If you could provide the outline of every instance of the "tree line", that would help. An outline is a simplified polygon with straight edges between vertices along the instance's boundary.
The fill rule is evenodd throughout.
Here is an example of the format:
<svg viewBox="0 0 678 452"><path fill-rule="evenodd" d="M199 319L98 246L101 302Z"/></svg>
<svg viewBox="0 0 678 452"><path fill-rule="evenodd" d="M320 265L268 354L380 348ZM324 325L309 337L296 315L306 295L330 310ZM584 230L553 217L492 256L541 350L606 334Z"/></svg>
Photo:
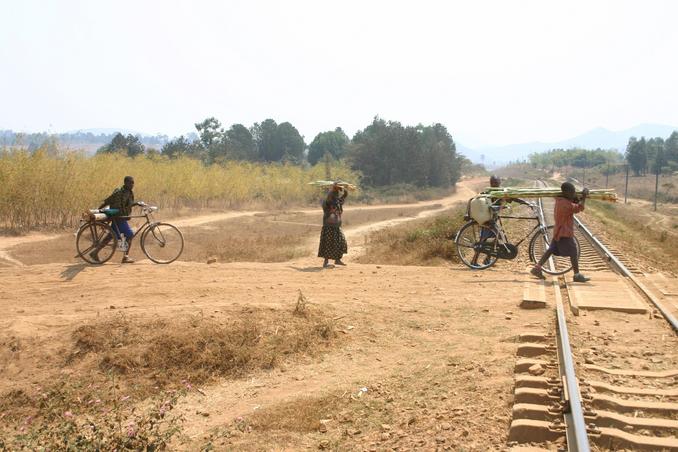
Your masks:
<svg viewBox="0 0 678 452"><path fill-rule="evenodd" d="M214 117L195 124L197 134L194 138L183 136L167 141L160 149L146 148L138 136L118 134L107 144L99 149L98 153L118 153L133 157L144 155L161 155L171 159L185 157L200 160L206 165L226 164L230 161L275 162L311 166L331 160L344 160L355 170L361 171L364 184L376 187L397 184L409 184L421 187L447 187L455 184L460 176L461 168L468 160L457 154L455 144L449 132L442 124L407 126L395 121L386 121L377 117L364 129L359 131L350 139L340 127L319 133L308 146L298 130L289 122L278 123L272 119L267 119L248 128L241 124L233 124L227 129Z"/></svg>
<svg viewBox="0 0 678 452"><path fill-rule="evenodd" d="M81 145L85 144L100 145L104 145L111 142L117 133L96 133L82 131L52 134L46 132L28 133L16 132L12 130L0 130L0 146L7 147L26 147L30 152L39 148L52 145ZM161 146L169 140L168 135L158 135L138 137L145 146Z"/></svg>
<svg viewBox="0 0 678 452"><path fill-rule="evenodd" d="M567 149L554 149L546 152L529 154L529 162L533 167L546 168L560 168L568 166L580 168L588 168L601 167L602 173L619 171L621 166L627 164L636 176L659 172L664 173L678 171L678 131L674 131L667 139L659 137L646 139L645 137L638 138L630 136L626 149L623 154L615 150L606 150L600 149L590 150L577 148Z"/></svg>
<svg viewBox="0 0 678 452"><path fill-rule="evenodd" d="M599 166L605 164L620 164L623 160L623 155L615 150L609 150L597 149L593 150L578 148L572 148L570 149L555 149L540 153L536 153L530 154L528 158L530 163L533 167L546 168L559 168L569 166L580 168L589 168Z"/></svg>
<svg viewBox="0 0 678 452"><path fill-rule="evenodd" d="M655 173L659 172L678 171L678 131L675 131L666 139L658 137L647 139L644 136L639 139L635 137L630 138L626 148L625 156L629 166L636 176L647 174L649 172Z"/></svg>

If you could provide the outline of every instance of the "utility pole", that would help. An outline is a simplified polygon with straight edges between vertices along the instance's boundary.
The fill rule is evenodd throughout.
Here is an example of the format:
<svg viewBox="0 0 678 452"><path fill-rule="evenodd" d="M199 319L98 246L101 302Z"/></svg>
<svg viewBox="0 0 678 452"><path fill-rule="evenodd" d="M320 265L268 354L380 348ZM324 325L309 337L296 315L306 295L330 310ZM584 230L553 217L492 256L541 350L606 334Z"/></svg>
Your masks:
<svg viewBox="0 0 678 452"><path fill-rule="evenodd" d="M659 162L657 162L656 167L656 179L655 186L654 205L654 210L656 213L657 207L658 187L659 178L660 168Z"/></svg>
<svg viewBox="0 0 678 452"><path fill-rule="evenodd" d="M628 183L629 177L629 165L628 163L624 166L626 166L626 172L625 185L624 204L628 203L627 202Z"/></svg>
<svg viewBox="0 0 678 452"><path fill-rule="evenodd" d="M656 151L655 164L655 186L654 207L654 211L658 210L657 209L658 187L659 181L659 177L663 166L665 162L664 159L664 155L663 148L659 147Z"/></svg>
<svg viewBox="0 0 678 452"><path fill-rule="evenodd" d="M586 167L586 163L585 161L583 169L582 186L586 187L585 186Z"/></svg>
<svg viewBox="0 0 678 452"><path fill-rule="evenodd" d="M587 159L587 155L585 150L584 153L584 158L583 175L582 186L584 187L586 186L585 179L586 173Z"/></svg>

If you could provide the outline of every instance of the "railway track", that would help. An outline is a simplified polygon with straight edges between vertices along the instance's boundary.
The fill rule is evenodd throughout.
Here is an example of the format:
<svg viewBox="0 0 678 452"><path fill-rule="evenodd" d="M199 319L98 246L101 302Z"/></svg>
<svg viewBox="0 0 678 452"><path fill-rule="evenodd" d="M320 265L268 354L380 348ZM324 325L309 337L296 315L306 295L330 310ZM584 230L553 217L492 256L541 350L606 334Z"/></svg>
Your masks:
<svg viewBox="0 0 678 452"><path fill-rule="evenodd" d="M566 276L547 282L554 290L556 310L553 332L540 335L521 335L516 368L516 386L513 421L509 435L509 444L514 446L529 445L546 450L563 450L578 451L627 450L678 451L678 324L675 317L678 312L678 301L648 288L650 284L638 270L616 250L601 242L584 223L577 219L577 237L581 246L580 270L591 275L593 280L585 285L570 284ZM543 221L550 224L553 199L540 202ZM615 309L617 300L626 296L637 301L636 307ZM583 309L576 301L591 303ZM568 313L564 308L566 302L573 309ZM563 263L558 257L554 264ZM606 301L612 309L604 308Z"/></svg>

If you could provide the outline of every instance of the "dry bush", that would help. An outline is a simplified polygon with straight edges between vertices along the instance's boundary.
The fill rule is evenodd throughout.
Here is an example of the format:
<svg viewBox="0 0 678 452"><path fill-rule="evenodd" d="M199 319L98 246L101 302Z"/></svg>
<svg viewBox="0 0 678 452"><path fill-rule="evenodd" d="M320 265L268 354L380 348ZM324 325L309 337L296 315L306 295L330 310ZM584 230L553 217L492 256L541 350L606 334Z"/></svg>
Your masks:
<svg viewBox="0 0 678 452"><path fill-rule="evenodd" d="M438 265L444 262L457 261L457 257L453 239L457 231L463 224L463 209L456 208L447 211L433 218L413 221L408 223L372 233L368 236L365 254L358 259L360 263L375 263L401 265Z"/></svg>
<svg viewBox="0 0 678 452"><path fill-rule="evenodd" d="M248 425L254 430L261 431L280 430L304 433L318 431L321 425L321 420L334 419L338 411L350 403L350 399L347 395L335 394L331 394L318 397L304 397L275 405L267 409L259 410L247 418Z"/></svg>
<svg viewBox="0 0 678 452"><path fill-rule="evenodd" d="M195 315L172 319L134 319L124 315L116 315L78 327L72 334L72 348L65 356L63 368L57 369L42 382L8 390L0 398L0 438L9 438L0 447L56 450L71 449L111 450L161 448L180 431L180 418L164 417L176 402L182 390L191 389L192 384L207 383L223 378L237 378L260 369L269 369L302 354L311 355L327 348L337 336L333 320L314 307L308 307L304 317L295 316L292 309L281 311L250 309L225 315L220 319Z"/></svg>
<svg viewBox="0 0 678 452"><path fill-rule="evenodd" d="M308 317L310 309L309 308L309 302L303 294L300 289L298 297L293 314L300 317Z"/></svg>
<svg viewBox="0 0 678 452"><path fill-rule="evenodd" d="M317 203L319 193L317 188L306 184L311 181L326 178L323 164L308 168L289 164L263 164L243 162L229 162L207 166L198 161L186 158L171 160L160 156L132 158L117 155L99 155L92 157L72 152L52 157L45 149L32 153L22 150L0 150L0 227L18 231L39 227L53 227L74 226L83 210L96 207L117 187L121 186L124 175L134 175L137 181L135 192L137 199L166 208L178 209L184 207L205 208L209 207L230 208L246 205L281 205ZM332 176L358 182L360 176L341 162L332 162Z"/></svg>
<svg viewBox="0 0 678 452"><path fill-rule="evenodd" d="M75 346L70 359L88 360L102 371L115 373L134 381L137 386L146 378L148 385L165 384L182 380L200 383L219 377L238 377L257 369L269 369L279 364L292 355L303 353L311 353L327 345L336 336L332 322L315 310L309 310L308 315L302 318L284 312L249 310L234 318L218 320L197 315L178 319L132 320L122 315L79 327L73 334Z"/></svg>

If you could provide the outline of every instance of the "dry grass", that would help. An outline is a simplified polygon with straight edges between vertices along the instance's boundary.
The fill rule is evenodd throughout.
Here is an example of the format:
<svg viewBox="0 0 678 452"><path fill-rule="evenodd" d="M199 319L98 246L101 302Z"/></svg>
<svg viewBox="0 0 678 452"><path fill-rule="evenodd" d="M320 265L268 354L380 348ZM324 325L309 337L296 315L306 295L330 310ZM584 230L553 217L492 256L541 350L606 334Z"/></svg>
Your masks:
<svg viewBox="0 0 678 452"><path fill-rule="evenodd" d="M459 208L453 208L433 218L412 221L405 224L370 234L367 239L366 251L358 260L362 263L375 263L399 265L440 265L450 261L457 262L457 257L453 240L456 233L463 224L463 210Z"/></svg>
<svg viewBox="0 0 678 452"><path fill-rule="evenodd" d="M357 194L356 198L359 202L367 204L406 203L411 203L441 198L455 193L456 187L448 188L433 187L427 188L423 188L405 184L399 184L391 186L372 189L368 191L362 191Z"/></svg>
<svg viewBox="0 0 678 452"><path fill-rule="evenodd" d="M83 210L98 206L115 188L120 186L125 175L135 176L137 182L135 192L137 199L166 208L179 209L183 207L205 208L210 207L229 208L251 205L277 206L314 203L318 197L318 189L306 184L310 181L326 178L324 165L309 168L293 165L229 162L223 165L206 166L196 160L186 159L169 160L161 157L133 159L117 155L100 155L89 158L79 153L66 153L60 156L50 156L43 149L31 154L25 151L0 150L0 228L19 231L40 227L55 227L74 226ZM331 168L333 177L359 182L359 176L344 164L335 162Z"/></svg>
<svg viewBox="0 0 678 452"><path fill-rule="evenodd" d="M678 225L676 221L678 210L673 207L663 207L658 215L653 214L646 206L615 204L591 201L587 203L586 210L582 216L586 222L593 225L595 233L601 236L606 242L617 245L626 257L630 257L636 261L641 268L656 269L676 274L674 263L678 260L678 248L672 245L678 241Z"/></svg>
<svg viewBox="0 0 678 452"><path fill-rule="evenodd" d="M311 219L306 218L298 222L274 221L279 216L271 215L258 216L225 221L214 223L201 227L187 229L184 234L185 240L185 250L180 259L186 261L204 262L208 257L216 257L219 262L281 262L290 260L307 254L304 246L308 238L320 233L320 219L315 218L318 225L307 223Z"/></svg>

